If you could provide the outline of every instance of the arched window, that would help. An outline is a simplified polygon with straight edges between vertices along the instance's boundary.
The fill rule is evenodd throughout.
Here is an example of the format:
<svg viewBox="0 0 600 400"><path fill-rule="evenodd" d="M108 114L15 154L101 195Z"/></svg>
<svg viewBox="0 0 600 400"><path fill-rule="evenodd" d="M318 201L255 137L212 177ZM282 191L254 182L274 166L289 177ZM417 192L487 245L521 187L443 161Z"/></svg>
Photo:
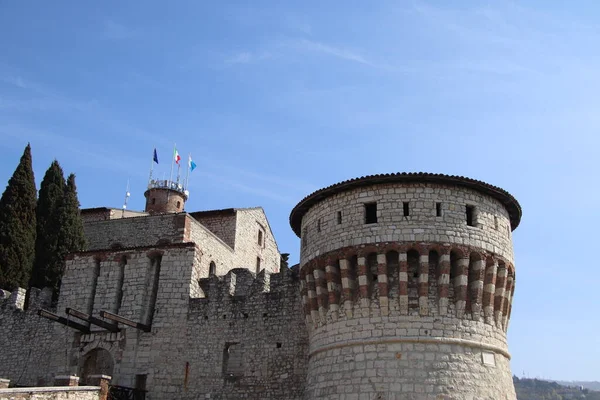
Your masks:
<svg viewBox="0 0 600 400"><path fill-rule="evenodd" d="M179 209L181 205L181 202L179 201L177 201L176 206L177 209Z"/></svg>
<svg viewBox="0 0 600 400"><path fill-rule="evenodd" d="M209 267L209 276L213 276L216 275L216 264L212 261L211 260Z"/></svg>
<svg viewBox="0 0 600 400"><path fill-rule="evenodd" d="M258 245L261 246L263 245L263 234L262 230L259 229L258 234Z"/></svg>
<svg viewBox="0 0 600 400"><path fill-rule="evenodd" d="M153 205L157 204L156 203L156 198L152 198L151 203Z"/></svg>

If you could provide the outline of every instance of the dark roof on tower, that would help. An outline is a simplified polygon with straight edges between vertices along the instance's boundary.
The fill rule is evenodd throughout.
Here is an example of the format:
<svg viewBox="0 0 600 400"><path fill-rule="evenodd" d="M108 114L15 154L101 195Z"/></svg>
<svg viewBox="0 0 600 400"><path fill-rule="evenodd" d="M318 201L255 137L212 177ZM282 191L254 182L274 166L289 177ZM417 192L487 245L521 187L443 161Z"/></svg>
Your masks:
<svg viewBox="0 0 600 400"><path fill-rule="evenodd" d="M329 197L342 192L365 186L371 186L376 184L397 183L432 183L466 187L490 196L501 202L505 207L509 214L512 230L516 229L519 224L522 213L521 207L517 200L508 192L500 188L478 180L460 176L420 172L412 173L393 173L372 175L346 180L318 190L307 196L297 204L291 212L290 217L290 225L297 236L301 237L301 222L303 217L310 208L317 203Z"/></svg>

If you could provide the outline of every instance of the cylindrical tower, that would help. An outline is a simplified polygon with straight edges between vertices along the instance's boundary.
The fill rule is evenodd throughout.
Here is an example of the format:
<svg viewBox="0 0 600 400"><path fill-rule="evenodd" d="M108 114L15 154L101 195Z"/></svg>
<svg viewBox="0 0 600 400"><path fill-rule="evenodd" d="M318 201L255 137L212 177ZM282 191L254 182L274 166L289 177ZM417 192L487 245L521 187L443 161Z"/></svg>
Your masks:
<svg viewBox="0 0 600 400"><path fill-rule="evenodd" d="M462 177L422 173L404 173L367 176L339 183L317 191L301 201L291 212L290 223L295 233L301 237L300 287L310 342L306 399L346 399L349 394L368 399L516 399L510 368L506 337L515 285L515 273L511 232L518 226L521 216L520 204L508 192L483 182Z"/></svg>
<svg viewBox="0 0 600 400"><path fill-rule="evenodd" d="M188 199L188 193L181 184L167 180L151 180L148 185L148 188L144 194L146 198L146 202L145 211L151 214L169 213L180 212L184 210L185 201Z"/></svg>

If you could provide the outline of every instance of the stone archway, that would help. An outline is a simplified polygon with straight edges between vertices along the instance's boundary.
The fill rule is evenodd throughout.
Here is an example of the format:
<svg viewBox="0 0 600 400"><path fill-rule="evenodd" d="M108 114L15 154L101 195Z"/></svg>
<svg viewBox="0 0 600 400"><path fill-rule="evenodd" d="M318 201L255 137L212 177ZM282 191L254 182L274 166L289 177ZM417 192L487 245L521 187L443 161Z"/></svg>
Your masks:
<svg viewBox="0 0 600 400"><path fill-rule="evenodd" d="M95 348L87 353L84 357L83 365L82 366L80 376L83 382L86 383L88 379L88 376L101 374L106 375L113 376L114 363L112 355L106 349L100 348Z"/></svg>

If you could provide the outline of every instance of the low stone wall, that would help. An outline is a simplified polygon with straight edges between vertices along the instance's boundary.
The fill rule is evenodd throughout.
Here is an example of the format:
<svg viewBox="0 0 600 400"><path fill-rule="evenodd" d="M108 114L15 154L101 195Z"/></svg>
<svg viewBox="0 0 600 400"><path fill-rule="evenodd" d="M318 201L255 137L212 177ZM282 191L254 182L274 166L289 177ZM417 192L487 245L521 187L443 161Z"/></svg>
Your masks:
<svg viewBox="0 0 600 400"><path fill-rule="evenodd" d="M99 400L101 388L96 386L85 386L73 387L65 386L63 387L30 387L18 388L0 389L0 400L23 400L25 399L32 400Z"/></svg>

